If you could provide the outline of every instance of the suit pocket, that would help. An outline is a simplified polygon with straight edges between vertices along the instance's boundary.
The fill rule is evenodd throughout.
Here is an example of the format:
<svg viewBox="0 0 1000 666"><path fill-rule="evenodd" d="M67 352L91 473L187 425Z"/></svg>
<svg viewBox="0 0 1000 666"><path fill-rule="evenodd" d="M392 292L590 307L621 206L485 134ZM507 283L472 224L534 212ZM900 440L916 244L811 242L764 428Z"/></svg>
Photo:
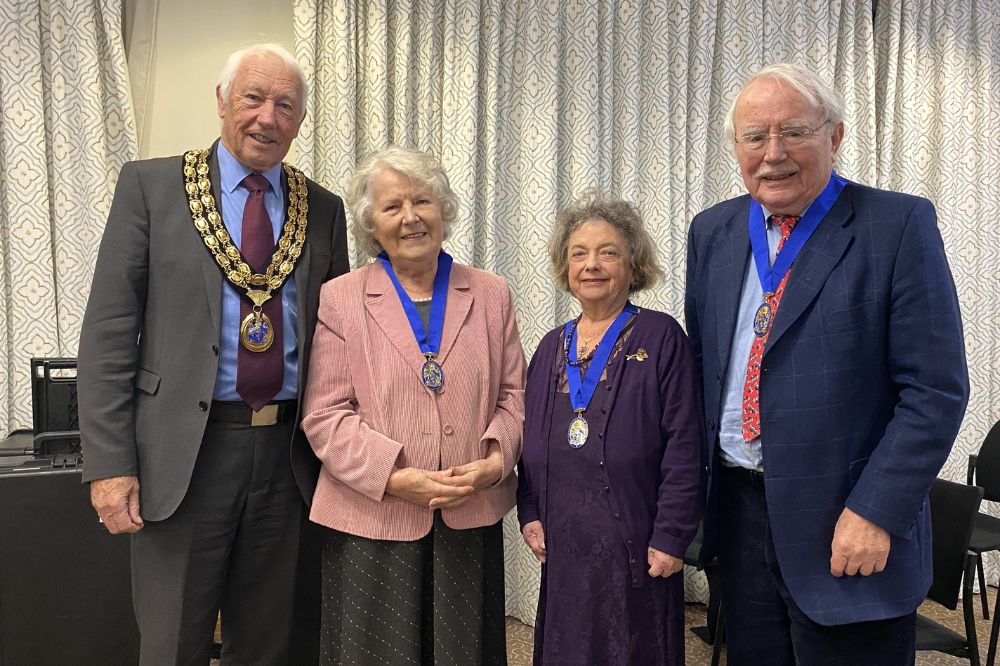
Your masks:
<svg viewBox="0 0 1000 666"><path fill-rule="evenodd" d="M139 369L136 376L135 383L136 388L141 391L150 395L156 395L161 379L159 375L143 369Z"/></svg>

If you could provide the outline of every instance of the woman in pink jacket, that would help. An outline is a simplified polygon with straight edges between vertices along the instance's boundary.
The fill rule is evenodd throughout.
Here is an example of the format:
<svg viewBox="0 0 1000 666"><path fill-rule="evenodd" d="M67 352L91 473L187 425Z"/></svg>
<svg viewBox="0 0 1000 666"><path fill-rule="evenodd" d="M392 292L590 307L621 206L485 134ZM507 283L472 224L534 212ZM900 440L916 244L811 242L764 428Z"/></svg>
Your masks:
<svg viewBox="0 0 1000 666"><path fill-rule="evenodd" d="M323 286L306 393L303 427L322 466L311 510L311 520L328 528L323 549L322 663L378 663L505 664L502 516L514 505L515 477L511 474L520 455L523 414L524 362L508 285L496 275L452 262L441 246L457 216L457 201L440 164L428 154L392 146L370 157L356 171L347 196L354 218L352 230L359 256L375 260Z"/></svg>

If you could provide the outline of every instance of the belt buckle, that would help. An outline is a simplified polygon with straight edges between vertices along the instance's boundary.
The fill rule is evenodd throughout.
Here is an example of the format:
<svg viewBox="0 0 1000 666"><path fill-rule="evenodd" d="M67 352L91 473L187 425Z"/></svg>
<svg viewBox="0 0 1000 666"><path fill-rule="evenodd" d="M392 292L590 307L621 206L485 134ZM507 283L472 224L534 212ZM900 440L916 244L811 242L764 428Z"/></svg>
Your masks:
<svg viewBox="0 0 1000 666"><path fill-rule="evenodd" d="M268 426L277 425L278 419L279 405L273 404L269 404L264 406L258 411L253 411L250 425L254 427L263 426Z"/></svg>

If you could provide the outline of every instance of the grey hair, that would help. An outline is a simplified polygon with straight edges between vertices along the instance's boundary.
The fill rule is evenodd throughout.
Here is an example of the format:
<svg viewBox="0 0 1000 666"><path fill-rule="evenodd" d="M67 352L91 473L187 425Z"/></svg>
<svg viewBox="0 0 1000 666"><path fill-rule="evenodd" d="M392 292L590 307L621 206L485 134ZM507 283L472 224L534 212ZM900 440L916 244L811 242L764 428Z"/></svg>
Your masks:
<svg viewBox="0 0 1000 666"><path fill-rule="evenodd" d="M814 72L803 65L791 63L777 63L764 68L755 73L744 85L733 99L726 116L724 130L730 146L735 148L735 112L737 104L751 83L762 78L769 78L789 86L801 94L812 108L820 112L830 124L832 128L843 121L844 109L844 98L831 86Z"/></svg>
<svg viewBox="0 0 1000 666"><path fill-rule="evenodd" d="M571 206L558 213L548 249L552 272L558 287L569 293L569 273L568 254L570 237L584 223L595 219L606 222L618 230L622 235L629 250L632 279L629 289L630 294L653 286L663 278L663 271L658 262L652 239L644 227L642 219L637 209L629 203L621 199L603 198L597 190L586 190Z"/></svg>
<svg viewBox="0 0 1000 666"><path fill-rule="evenodd" d="M404 175L412 181L421 183L429 187L434 198L440 206L445 240L450 236L452 226L458 215L458 202L443 166L432 154L396 145L392 145L367 157L356 169L352 176L346 192L346 200L352 214L351 232L355 240L355 249L360 262L375 257L382 249L375 237L371 217L374 195L371 187L375 176L385 169L391 169Z"/></svg>
<svg viewBox="0 0 1000 666"><path fill-rule="evenodd" d="M237 72L248 57L256 56L271 55L278 57L295 75L299 83L301 115L304 119L306 111L306 101L308 97L308 84L305 73L297 59L284 47L275 43L260 43L236 51L230 54L225 65L220 73L218 82L223 103L228 104L231 86Z"/></svg>

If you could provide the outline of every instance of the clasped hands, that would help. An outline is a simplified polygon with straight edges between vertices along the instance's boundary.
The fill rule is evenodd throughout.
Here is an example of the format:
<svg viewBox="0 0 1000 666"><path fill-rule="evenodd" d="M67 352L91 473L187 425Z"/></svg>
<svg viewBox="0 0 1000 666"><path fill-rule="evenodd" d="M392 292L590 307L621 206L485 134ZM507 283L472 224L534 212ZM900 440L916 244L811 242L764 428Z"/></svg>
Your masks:
<svg viewBox="0 0 1000 666"><path fill-rule="evenodd" d="M494 444L486 457L440 471L433 471L410 467L404 468L395 468L390 475L386 489L386 493L412 503L432 509L457 507L466 501L469 496L500 481L503 471L503 464L499 446Z"/></svg>

